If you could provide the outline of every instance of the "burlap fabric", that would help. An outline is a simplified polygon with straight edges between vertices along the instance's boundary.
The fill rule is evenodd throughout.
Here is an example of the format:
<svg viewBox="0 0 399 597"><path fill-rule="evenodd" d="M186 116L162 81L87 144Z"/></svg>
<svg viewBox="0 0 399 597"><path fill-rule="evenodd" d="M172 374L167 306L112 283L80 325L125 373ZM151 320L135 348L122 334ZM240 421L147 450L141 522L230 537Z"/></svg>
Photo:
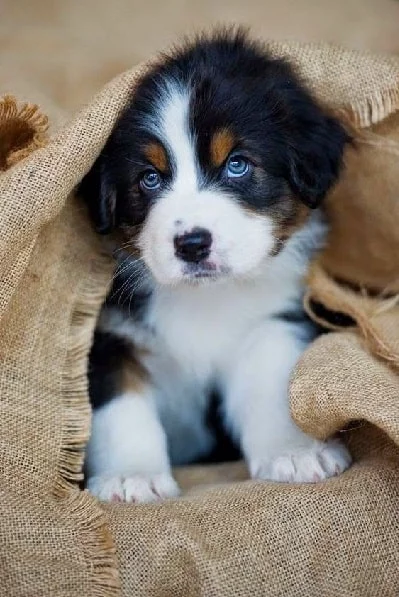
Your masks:
<svg viewBox="0 0 399 597"><path fill-rule="evenodd" d="M382 597L399 595L399 448L398 310L395 306L397 271L399 168L398 148L388 140L399 134L397 119L382 121L399 108L399 60L349 52L325 45L269 44L274 54L290 55L319 97L357 125L377 127L373 135L366 137L358 157L348 156L348 172L328 205L334 225L330 247L310 275L309 311L313 299L334 310L349 314L358 325L319 338L302 359L294 375L292 387L292 415L308 431L321 438L355 420L365 421L345 435L357 462L345 475L314 486L248 482L219 485L219 481L245 478L243 467L212 469L205 479L215 487L189 491L182 499L157 505L114 505L103 507L77 486L90 425L86 375L87 356L96 316L110 281L112 266L91 229L84 211L72 191L98 155L140 72L127 72L107 86L75 119L46 140L44 120L39 118L40 130L24 137L32 152L27 158L24 143L10 144L10 110L0 110L0 149L7 129L8 149L0 179L0 278L0 478L0 562L1 596L113 597L120 595L139 597L249 596ZM185 488L204 479L203 469L179 473ZM15 107L12 118L19 120L37 111ZM337 239L344 241L350 265L340 266L342 254ZM337 277L364 289L358 292L336 283ZM353 224L345 228L344 209ZM386 290L384 300L375 295Z"/></svg>

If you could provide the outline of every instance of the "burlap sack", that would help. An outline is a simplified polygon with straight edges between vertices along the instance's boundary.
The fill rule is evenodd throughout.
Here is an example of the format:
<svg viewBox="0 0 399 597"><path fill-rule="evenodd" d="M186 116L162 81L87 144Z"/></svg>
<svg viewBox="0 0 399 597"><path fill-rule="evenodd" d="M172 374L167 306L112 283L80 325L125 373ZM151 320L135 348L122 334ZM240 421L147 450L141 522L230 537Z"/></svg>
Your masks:
<svg viewBox="0 0 399 597"><path fill-rule="evenodd" d="M32 153L0 174L1 213L0 218L0 475L0 562L1 596L157 596L309 596L382 597L399 595L399 524L399 449L399 380L393 355L397 347L397 311L393 305L397 267L385 265L396 256L379 256L385 263L381 272L377 262L363 263L359 280L350 234L344 237L353 260L345 276L333 258L317 264L309 299L350 315L360 325L319 338L304 356L295 373L292 388L293 415L305 428L321 438L355 420L367 421L346 435L357 463L342 476L317 485L293 485L248 482L219 486L189 493L184 498L157 505L112 505L103 507L77 486L90 425L86 373L87 356L96 316L110 281L112 268L86 218L85 210L73 196L73 189L97 157L138 76L138 71L124 74L103 90L76 118L51 138L46 146L31 145ZM290 55L319 97L360 126L376 125L399 108L399 60L349 52L325 45L269 44L274 54ZM379 156L379 193L367 203L367 242L384 236L386 250L398 243L398 213L392 211L384 233L379 235L386 197L392 202L399 192L399 172L386 174L386 146L369 149ZM336 284L339 277L378 291L392 285L391 304L365 297L366 307L358 308L359 295ZM350 193L341 186L342 198L347 195L348 206L356 203L357 191L374 184L365 171ZM351 310L324 300L324 295L352 292ZM245 476L238 464L229 475L212 468L208 481ZM346 174L349 186L356 179L357 165ZM5 116L0 111L0 147ZM183 471L182 485L191 484ZM326 293L324 282L335 289Z"/></svg>

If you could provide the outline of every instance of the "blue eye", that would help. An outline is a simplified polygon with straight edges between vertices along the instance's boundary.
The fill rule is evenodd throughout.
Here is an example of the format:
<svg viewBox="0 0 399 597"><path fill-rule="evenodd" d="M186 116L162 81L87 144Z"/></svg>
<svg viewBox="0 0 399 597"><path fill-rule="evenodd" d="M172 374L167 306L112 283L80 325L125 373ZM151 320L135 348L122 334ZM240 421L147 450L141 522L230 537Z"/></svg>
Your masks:
<svg viewBox="0 0 399 597"><path fill-rule="evenodd" d="M147 170L142 176L139 183L141 188L144 190L151 191L157 190L161 185L161 177L156 171L152 170Z"/></svg>
<svg viewBox="0 0 399 597"><path fill-rule="evenodd" d="M235 155L230 157L227 163L227 173L228 177L233 178L238 178L243 176L248 173L250 167L248 159L244 157L239 155Z"/></svg>

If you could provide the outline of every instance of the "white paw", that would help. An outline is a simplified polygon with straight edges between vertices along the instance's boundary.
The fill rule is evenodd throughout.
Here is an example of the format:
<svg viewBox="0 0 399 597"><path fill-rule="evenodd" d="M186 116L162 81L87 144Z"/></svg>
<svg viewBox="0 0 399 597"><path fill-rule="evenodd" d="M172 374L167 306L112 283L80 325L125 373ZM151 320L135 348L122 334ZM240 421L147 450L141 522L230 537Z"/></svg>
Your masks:
<svg viewBox="0 0 399 597"><path fill-rule="evenodd" d="M127 477L123 476L95 476L88 479L87 484L87 489L101 501L112 502L150 503L173 497L177 497L180 492L179 488L172 476L168 472L156 475L149 476L137 475Z"/></svg>
<svg viewBox="0 0 399 597"><path fill-rule="evenodd" d="M264 459L254 460L249 463L250 472L252 478L285 482L318 482L326 479L330 477L338 475L347 469L351 463L351 457L345 446L339 440L330 440L326 442L315 441L311 447L304 447L291 450L276 457L269 459Z"/></svg>

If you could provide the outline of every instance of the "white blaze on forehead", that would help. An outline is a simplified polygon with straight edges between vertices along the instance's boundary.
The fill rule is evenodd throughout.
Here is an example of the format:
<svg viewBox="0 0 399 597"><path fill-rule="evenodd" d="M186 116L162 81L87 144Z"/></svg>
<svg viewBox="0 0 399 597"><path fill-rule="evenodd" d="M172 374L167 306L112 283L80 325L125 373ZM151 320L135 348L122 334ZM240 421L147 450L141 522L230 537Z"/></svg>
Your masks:
<svg viewBox="0 0 399 597"><path fill-rule="evenodd" d="M190 133L189 126L189 113L190 93L188 89L177 83L169 83L165 92L162 103L160 107L161 127L161 132L164 142L170 153L176 170L173 179L173 190L176 192L184 192L189 193L198 190L195 144L195 140Z"/></svg>

